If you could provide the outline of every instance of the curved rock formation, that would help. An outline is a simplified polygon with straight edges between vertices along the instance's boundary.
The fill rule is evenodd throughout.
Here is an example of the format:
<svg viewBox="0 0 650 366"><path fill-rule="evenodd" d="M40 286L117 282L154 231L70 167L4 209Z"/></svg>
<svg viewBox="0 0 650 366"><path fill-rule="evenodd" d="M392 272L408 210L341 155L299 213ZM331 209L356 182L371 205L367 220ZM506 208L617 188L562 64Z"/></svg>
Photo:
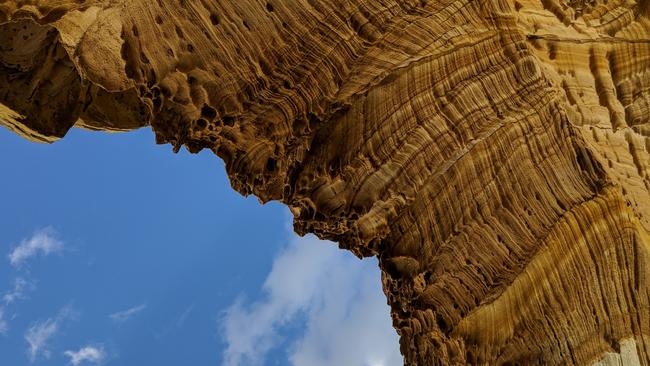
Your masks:
<svg viewBox="0 0 650 366"><path fill-rule="evenodd" d="M120 132L151 125L159 142L195 152L207 147L224 160L234 188L245 195L254 194L263 201L280 200L292 208L298 233L315 232L359 256L379 256L384 288L407 365L650 365L650 24L650 0L304 0L196 0L12 0L0 2L0 122L29 139L52 142L74 127Z"/></svg>

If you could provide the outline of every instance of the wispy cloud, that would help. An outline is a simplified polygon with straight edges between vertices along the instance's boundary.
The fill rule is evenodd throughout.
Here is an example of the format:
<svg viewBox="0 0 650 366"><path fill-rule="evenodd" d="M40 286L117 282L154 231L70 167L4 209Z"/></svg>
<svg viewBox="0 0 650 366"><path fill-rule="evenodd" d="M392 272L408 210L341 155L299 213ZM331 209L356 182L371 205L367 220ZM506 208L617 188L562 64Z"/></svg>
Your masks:
<svg viewBox="0 0 650 366"><path fill-rule="evenodd" d="M110 319L115 322L118 323L122 323L144 310L147 307L146 304L140 304L142 305L135 306L126 310L114 313L109 315Z"/></svg>
<svg viewBox="0 0 650 366"><path fill-rule="evenodd" d="M185 322L192 312L194 308L194 304L192 304L181 314L176 323L177 328L181 328L185 323Z"/></svg>
<svg viewBox="0 0 650 366"><path fill-rule="evenodd" d="M292 240L286 249L275 258L272 269L263 286L264 300L248 303L240 298L227 310L223 318L222 330L227 346L223 356L223 364L227 366L260 365L268 352L279 345L284 327L299 321L304 321L304 331L299 339L289 340L289 363L296 366L347 365L397 365L403 363L399 350L397 333L392 329L388 306L381 290L380 274L375 259L367 259L361 262L350 254L340 250L333 243L321 241L312 236Z"/></svg>
<svg viewBox="0 0 650 366"><path fill-rule="evenodd" d="M23 278L19 277L14 279L14 285L12 290L8 292L3 295L3 300L6 305L13 304L16 300L23 299L28 286L28 282Z"/></svg>
<svg viewBox="0 0 650 366"><path fill-rule="evenodd" d="M88 345L83 347L76 351L69 350L64 352L64 355L70 358L70 362L73 366L86 365L90 364L94 365L98 365L104 362L106 358L106 353L104 350L103 346L94 346Z"/></svg>
<svg viewBox="0 0 650 366"><path fill-rule="evenodd" d="M49 349L48 343L53 336L58 332L62 322L72 317L73 313L70 306L67 306L60 310L56 317L37 322L31 325L27 330L25 334L25 339L29 345L27 352L32 363L41 355L46 358L50 357L51 353Z"/></svg>
<svg viewBox="0 0 650 366"><path fill-rule="evenodd" d="M4 318L4 309L0 307L0 334L5 336L9 329L7 321Z"/></svg>
<svg viewBox="0 0 650 366"><path fill-rule="evenodd" d="M191 315L194 309L195 304L191 304L177 317L175 319L171 319L161 330L156 331L155 330L153 334L156 339L159 340L165 337L171 333L174 333L180 329L184 326L187 320Z"/></svg>
<svg viewBox="0 0 650 366"><path fill-rule="evenodd" d="M6 308L17 300L25 298L25 293L28 283L25 279L21 278L16 278L14 281L13 288L2 296L2 302L4 302L0 304L0 335L6 335L9 330L9 324L5 316Z"/></svg>
<svg viewBox="0 0 650 366"><path fill-rule="evenodd" d="M62 251L64 246L62 242L55 237L56 233L51 227L48 227L37 231L29 238L24 240L9 253L8 258L11 264L16 267L20 267L29 258L39 254L45 256L53 253Z"/></svg>
<svg viewBox="0 0 650 366"><path fill-rule="evenodd" d="M43 322L38 323L29 328L24 337L29 344L29 348L28 352L31 360L33 363L39 354L43 354L48 359L50 355L50 352L46 344L51 337L58 331L58 320L50 318Z"/></svg>

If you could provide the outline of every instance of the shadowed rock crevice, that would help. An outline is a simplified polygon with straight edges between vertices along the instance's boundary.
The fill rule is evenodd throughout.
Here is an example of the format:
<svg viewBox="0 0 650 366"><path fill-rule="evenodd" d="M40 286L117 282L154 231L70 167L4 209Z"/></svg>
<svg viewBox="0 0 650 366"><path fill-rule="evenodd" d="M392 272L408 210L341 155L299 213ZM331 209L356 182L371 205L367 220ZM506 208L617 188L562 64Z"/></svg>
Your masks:
<svg viewBox="0 0 650 366"><path fill-rule="evenodd" d="M254 194L262 201L279 200L291 207L295 230L335 241L360 257L378 255L384 288L405 359L408 365L584 365L613 362L650 365L650 302L648 291L650 228L650 41L649 7L628 2L488 1L231 1L9 1L0 5L0 122L29 139L52 142L74 127L120 132L150 125L158 142L195 152L208 148L225 161L233 188L245 195Z"/></svg>

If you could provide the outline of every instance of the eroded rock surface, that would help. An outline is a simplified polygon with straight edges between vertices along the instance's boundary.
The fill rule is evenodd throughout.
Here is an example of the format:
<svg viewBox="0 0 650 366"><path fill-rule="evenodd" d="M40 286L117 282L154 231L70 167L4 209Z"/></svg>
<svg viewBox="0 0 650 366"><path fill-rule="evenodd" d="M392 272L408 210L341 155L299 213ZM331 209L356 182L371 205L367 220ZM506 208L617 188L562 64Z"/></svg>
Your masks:
<svg viewBox="0 0 650 366"><path fill-rule="evenodd" d="M235 190L288 204L294 214L296 231L316 233L361 256L379 256L384 288L407 365L572 365L650 363L650 20L649 0L373 0L245 0L231 1L209 0L25 0L0 2L0 122L29 139L49 142L62 137L72 126L120 132L151 125L159 142L195 152L207 147L224 160Z"/></svg>

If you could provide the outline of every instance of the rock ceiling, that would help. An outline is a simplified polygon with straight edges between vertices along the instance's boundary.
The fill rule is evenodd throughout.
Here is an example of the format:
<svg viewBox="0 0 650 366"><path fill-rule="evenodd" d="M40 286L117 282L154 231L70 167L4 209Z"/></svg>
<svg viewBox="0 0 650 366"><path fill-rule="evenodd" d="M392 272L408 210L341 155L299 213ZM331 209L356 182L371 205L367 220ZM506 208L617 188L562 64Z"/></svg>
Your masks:
<svg viewBox="0 0 650 366"><path fill-rule="evenodd" d="M254 194L263 201L280 200L292 209L297 233L314 232L361 256L379 256L383 285L407 365L650 365L650 0L615 0L243 0L0 0L0 123L31 140L51 142L64 136L71 127L120 132L151 125L158 141L195 152L208 148L225 161L233 187L242 194Z"/></svg>

